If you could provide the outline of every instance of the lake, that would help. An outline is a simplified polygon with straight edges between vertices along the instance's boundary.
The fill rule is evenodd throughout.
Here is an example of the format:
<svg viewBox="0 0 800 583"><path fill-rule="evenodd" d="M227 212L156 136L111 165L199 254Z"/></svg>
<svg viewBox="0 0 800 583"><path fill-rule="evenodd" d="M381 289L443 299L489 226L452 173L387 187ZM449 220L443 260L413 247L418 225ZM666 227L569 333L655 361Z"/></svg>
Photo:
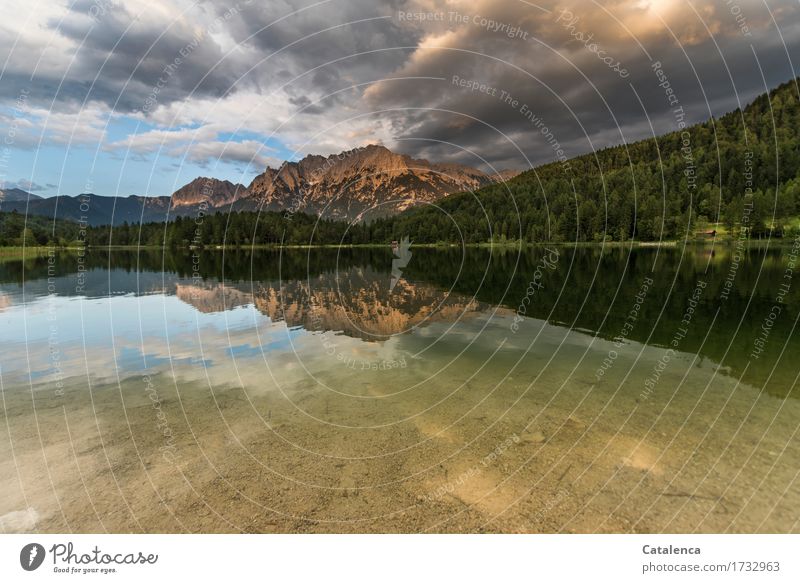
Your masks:
<svg viewBox="0 0 800 583"><path fill-rule="evenodd" d="M0 528L15 532L792 532L800 531L799 346L800 281L791 247L738 249L719 245L663 248L593 247L433 249L411 247L411 256L398 261L389 248L178 251L172 250L61 252L24 261L0 260L0 377L3 414L0 460Z"/></svg>

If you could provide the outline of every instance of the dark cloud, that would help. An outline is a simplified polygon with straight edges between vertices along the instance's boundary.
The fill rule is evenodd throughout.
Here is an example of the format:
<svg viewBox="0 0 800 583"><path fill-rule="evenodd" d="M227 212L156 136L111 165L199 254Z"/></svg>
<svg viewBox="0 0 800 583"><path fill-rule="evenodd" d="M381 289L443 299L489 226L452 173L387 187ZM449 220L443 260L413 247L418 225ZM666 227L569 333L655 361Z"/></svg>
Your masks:
<svg viewBox="0 0 800 583"><path fill-rule="evenodd" d="M326 112L326 107L318 103L313 103L306 95L301 95L296 97L289 97L289 102L297 107L298 113L313 114L318 114ZM327 100L330 101L332 97Z"/></svg>
<svg viewBox="0 0 800 583"><path fill-rule="evenodd" d="M72 52L63 55L62 66L58 62L32 70L33 61L24 54L32 47L9 46L12 38L5 41L12 65L3 73L0 91L4 98L11 98L24 88L31 102L59 109L60 102L72 105L87 102L99 102L120 112L138 111L146 107L149 98L152 107L193 96L221 96L231 89L242 67L232 59L225 59L221 48L214 40L211 26L193 25L192 13L168 12L163 20L142 17L142 7L105 0L81 1L70 4L67 14L48 19L44 25L51 31L56 43L67 43ZM52 47L39 46L34 49L54 57Z"/></svg>
<svg viewBox="0 0 800 583"><path fill-rule="evenodd" d="M800 40L797 9L787 3L780 7L782 40L763 7L749 2L750 36L743 35L732 15L718 9L701 11L704 21L688 11L665 16L662 23L643 28L635 39L608 17L579 4L571 10L578 20L568 31L557 13L531 15L530 8L518 5L516 17L508 2L499 12L488 2L470 12L527 29L527 38L507 38L471 18L467 25L431 26L427 38L438 40L418 49L399 71L406 75L445 77L445 81L411 83L367 91L366 98L371 107L417 108L392 115L392 129L406 152L419 154L420 143L427 143L422 154L432 158L454 157L462 162L475 162L466 151L473 150L488 156L500 166L547 162L555 158L550 140L544 138L537 123L545 126L570 156L651 135L650 122L659 134L676 128L675 106L683 107L688 122L699 121L735 109L766 89L795 76L791 59L798 63ZM670 104L651 65L658 60L680 102ZM604 49L613 63L620 62L626 73L623 78L586 46L593 42ZM486 89L475 91L452 84L453 76L486 85ZM502 99L507 93L517 105ZM621 1L616 10L626 8Z"/></svg>
<svg viewBox="0 0 800 583"><path fill-rule="evenodd" d="M231 89L240 68L232 60L224 58L222 50L213 39L209 26L191 26L191 13L175 21L140 25L137 15L124 5L120 4L93 20L78 12L57 23L51 23L58 33L82 45L77 56L78 63L65 91L80 99L103 101L121 111L140 110L144 108L148 98L164 104L193 95L219 97ZM85 80L98 76L98 82L88 86Z"/></svg>
<svg viewBox="0 0 800 583"><path fill-rule="evenodd" d="M241 102L256 110L260 132L277 126L297 144L334 127L315 141L326 146L370 136L416 156L481 164L480 155L501 168L553 160L553 140L570 155L674 129L675 116L651 64L659 60L689 123L724 113L795 74L791 63L800 61L800 7L792 0L778 0L767 5L751 0L739 0L737 15L727 3L710 0L614 0L601 5L573 0L533 4L519 0L440 3L434 0L228 1L210 0L184 6L167 2L143 6L106 0L80 0L45 20L52 39L21 31L0 41L10 55L9 66L0 78L0 94L9 104L25 89L29 103L68 109L85 100L124 112L143 111L147 114L166 106L219 98L222 104L243 94L259 98ZM225 149L216 138L213 144L192 146L191 157L200 161L222 156L243 164L258 151L256 143ZM495 91L474 91L452 83L453 76L485 85ZM31 55L45 56L31 79ZM213 108L204 119L208 124L224 116ZM441 14L442 19L400 15Z"/></svg>

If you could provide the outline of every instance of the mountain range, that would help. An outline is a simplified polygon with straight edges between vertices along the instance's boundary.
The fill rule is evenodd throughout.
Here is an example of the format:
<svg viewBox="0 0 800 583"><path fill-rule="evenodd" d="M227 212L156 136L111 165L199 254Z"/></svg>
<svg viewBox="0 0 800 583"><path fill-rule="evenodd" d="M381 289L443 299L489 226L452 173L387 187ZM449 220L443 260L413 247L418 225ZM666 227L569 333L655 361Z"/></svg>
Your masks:
<svg viewBox="0 0 800 583"><path fill-rule="evenodd" d="M393 152L381 145L370 145L328 156L310 155L297 162L286 162L276 169L268 167L247 186L213 178L199 177L168 196L103 196L94 194L66 195L44 198L17 188L0 191L0 211L11 211L75 221L85 221L92 226L114 224L162 221L180 216L196 216L200 213L235 210L304 212L332 219L349 220L392 215L412 207L432 203L451 193L472 190L513 177L518 172L508 170L491 175L474 168L458 164L439 164Z"/></svg>

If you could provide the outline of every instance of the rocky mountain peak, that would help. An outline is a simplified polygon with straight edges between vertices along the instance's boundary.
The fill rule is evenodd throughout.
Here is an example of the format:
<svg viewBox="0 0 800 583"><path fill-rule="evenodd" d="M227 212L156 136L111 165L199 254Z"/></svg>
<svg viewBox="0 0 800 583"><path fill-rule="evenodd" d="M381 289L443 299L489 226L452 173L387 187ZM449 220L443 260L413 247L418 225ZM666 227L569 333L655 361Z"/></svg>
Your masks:
<svg viewBox="0 0 800 583"><path fill-rule="evenodd" d="M205 201L212 207L223 207L236 201L236 208L247 210L301 211L330 218L351 220L368 216L380 216L392 214L413 206L436 200L451 193L480 187L500 179L473 168L457 164L438 164L394 152L382 145L372 144L327 156L309 155L296 162L286 162L278 168L267 167L248 187L210 178L198 178L174 193L172 199L173 207L182 207L186 210Z"/></svg>

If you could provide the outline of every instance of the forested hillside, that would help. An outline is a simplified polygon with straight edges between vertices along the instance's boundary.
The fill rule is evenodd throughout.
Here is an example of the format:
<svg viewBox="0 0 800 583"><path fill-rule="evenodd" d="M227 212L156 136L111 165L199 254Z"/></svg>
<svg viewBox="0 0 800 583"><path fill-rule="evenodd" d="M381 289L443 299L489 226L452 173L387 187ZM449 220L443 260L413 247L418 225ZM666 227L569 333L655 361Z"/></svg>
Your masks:
<svg viewBox="0 0 800 583"><path fill-rule="evenodd" d="M405 233L417 242L460 241L460 231L467 242L483 242L491 237L535 241L593 241L607 237L618 242L634 238L641 240L674 239L691 235L706 223L721 222L730 229L744 222L748 237L763 237L770 228L779 237L800 203L800 112L797 81L791 81L762 96L741 110L661 137L615 147L569 160L567 164L553 163L526 172L506 183L488 186L473 193L461 193L442 200L439 205L452 219L433 207L413 209L388 221L382 228L388 228L394 239Z"/></svg>

